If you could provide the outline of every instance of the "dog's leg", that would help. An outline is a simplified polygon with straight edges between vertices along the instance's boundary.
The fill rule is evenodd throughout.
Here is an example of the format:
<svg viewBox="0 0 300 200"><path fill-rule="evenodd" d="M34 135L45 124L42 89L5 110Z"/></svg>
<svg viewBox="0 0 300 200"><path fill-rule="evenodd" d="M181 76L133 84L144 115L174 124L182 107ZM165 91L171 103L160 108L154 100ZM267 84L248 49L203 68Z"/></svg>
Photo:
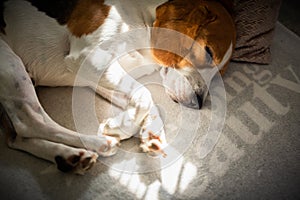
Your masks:
<svg viewBox="0 0 300 200"><path fill-rule="evenodd" d="M0 105L0 127L4 133L6 137L6 141L9 147L15 149L22 150L32 154L40 158L56 163L58 169L64 172L68 172L71 171L78 174L83 174L94 165L98 156L95 152L89 151L85 149L81 149L72 147L62 144L51 142L47 140L40 139L34 138L26 138L18 136L17 135L11 122L1 104Z"/></svg>
<svg viewBox="0 0 300 200"><path fill-rule="evenodd" d="M48 140L54 142L95 151L99 154L105 156L111 155L115 153L118 141L116 138L103 136L89 135L80 134L64 128L53 121L47 114L41 106L36 95L34 88L30 79L21 60L10 48L3 40L0 40L0 78L1 82L0 87L0 101L12 122L12 124L15 129L18 136L29 138L38 138Z"/></svg>
<svg viewBox="0 0 300 200"><path fill-rule="evenodd" d="M158 110L153 101L151 94L148 89L138 82L125 72L118 62L114 62L104 73L104 74L100 80L100 85L114 91L123 93L126 98L128 99L126 111L113 118L109 118L99 125L99 135L118 135L122 139L128 138L140 131L141 145L142 150L146 152L162 152L162 148L166 145L165 135L163 123Z"/></svg>
<svg viewBox="0 0 300 200"><path fill-rule="evenodd" d="M126 69L126 73L130 75L133 79L137 80L143 77L144 76L149 75L160 69L156 66L152 64L156 63L150 59L151 56L147 50L140 50L138 51L134 51L130 52L118 59L119 64L120 64L123 69ZM123 109L127 109L129 99L127 93L125 93L115 90L108 89L105 87L100 86L102 85L97 85L94 89L96 90L97 94L98 94L108 100L115 105ZM123 72L121 76L124 76Z"/></svg>
<svg viewBox="0 0 300 200"><path fill-rule="evenodd" d="M17 135L12 124L3 108L0 103L0 126L2 130L6 136L6 141L9 147L15 149L22 150L32 154L40 158L56 163L58 169L64 172L71 171L78 174L83 174L94 165L98 156L95 152L89 151L85 149L81 149L72 147L62 144L51 142L47 140L40 139L34 138L26 138L18 136Z"/></svg>
<svg viewBox="0 0 300 200"><path fill-rule="evenodd" d="M67 55L65 60L68 65L69 70L78 73L79 82L75 83L75 85L88 85L99 94L113 103L127 111L125 111L114 118L109 118L99 125L99 136L107 135L112 136L117 136L121 139L126 139L133 136L140 131L141 145L142 151L162 152L162 148L166 145L163 123L157 108L154 104L150 92L133 78L123 69L121 65L131 66L143 66L143 64L147 64L142 56L138 59L128 57L117 61L110 64L116 53L109 50L105 50L100 48L95 48L87 47L77 51L81 53ZM120 44L116 51L123 48L123 44ZM71 47L74 42L75 41L71 40ZM77 40L82 40L84 41L84 37ZM80 62L81 64L79 70L78 69ZM137 75L143 72L139 72Z"/></svg>
<svg viewBox="0 0 300 200"><path fill-rule="evenodd" d="M83 174L94 165L98 156L95 152L89 151L85 149L76 148L72 147L62 144L51 142L47 140L40 139L34 138L25 138L17 136L14 140L8 143L9 147L16 149L22 150L30 153L40 158L56 163L58 169L64 172L68 172L70 171L74 172L78 174Z"/></svg>

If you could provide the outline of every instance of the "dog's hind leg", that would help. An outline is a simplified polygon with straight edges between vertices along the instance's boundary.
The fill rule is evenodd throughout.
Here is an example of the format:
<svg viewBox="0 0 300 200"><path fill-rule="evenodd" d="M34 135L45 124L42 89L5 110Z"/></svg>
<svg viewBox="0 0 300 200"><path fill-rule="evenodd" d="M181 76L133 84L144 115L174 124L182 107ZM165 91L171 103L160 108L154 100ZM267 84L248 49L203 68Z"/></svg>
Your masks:
<svg viewBox="0 0 300 200"><path fill-rule="evenodd" d="M115 153L116 149L117 139L112 137L80 134L76 132L67 129L59 125L49 117L40 104L37 97L32 83L21 60L10 48L4 41L0 39L0 102L6 111L18 137L42 139L75 147L88 149L89 150L96 151L99 155L107 156Z"/></svg>
<svg viewBox="0 0 300 200"><path fill-rule="evenodd" d="M7 144L12 148L22 150L30 153L40 158L56 163L58 169L64 172L74 172L78 174L83 174L94 165L98 156L95 152L89 151L85 149L76 148L72 147L62 144L56 143L46 140L34 138L25 138L17 136L14 141Z"/></svg>
<svg viewBox="0 0 300 200"><path fill-rule="evenodd" d="M95 152L89 151L85 149L76 148L72 147L62 144L51 142L47 140L40 139L34 138L26 138L18 136L14 129L12 124L3 108L0 103L0 126L6 137L6 142L10 148L17 149L28 152L40 158L56 163L58 169L64 172L68 172L71 171L78 174L83 174L94 165L98 156Z"/></svg>

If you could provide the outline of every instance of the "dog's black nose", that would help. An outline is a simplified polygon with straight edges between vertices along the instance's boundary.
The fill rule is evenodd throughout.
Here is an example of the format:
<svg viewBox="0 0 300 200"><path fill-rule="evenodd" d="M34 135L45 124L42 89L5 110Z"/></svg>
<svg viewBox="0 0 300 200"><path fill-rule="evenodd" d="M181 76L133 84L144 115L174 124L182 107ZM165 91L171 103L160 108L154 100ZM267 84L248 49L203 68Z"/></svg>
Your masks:
<svg viewBox="0 0 300 200"><path fill-rule="evenodd" d="M201 95L196 94L198 104L198 108L201 109L203 105L203 96Z"/></svg>
<svg viewBox="0 0 300 200"><path fill-rule="evenodd" d="M178 103L189 108L196 109L201 109L203 105L203 95L199 95L195 93L196 99L194 97L192 104L191 102L189 103L178 101L178 100L174 98L170 98L176 103ZM196 100L197 102L194 101Z"/></svg>

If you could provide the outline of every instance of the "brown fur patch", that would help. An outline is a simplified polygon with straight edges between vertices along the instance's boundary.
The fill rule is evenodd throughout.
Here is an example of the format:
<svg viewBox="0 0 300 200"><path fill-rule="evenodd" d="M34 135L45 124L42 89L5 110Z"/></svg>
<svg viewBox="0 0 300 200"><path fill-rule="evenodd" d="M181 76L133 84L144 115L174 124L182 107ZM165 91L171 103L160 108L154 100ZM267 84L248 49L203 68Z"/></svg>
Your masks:
<svg viewBox="0 0 300 200"><path fill-rule="evenodd" d="M70 17L67 23L67 25L69 29L72 34L78 37L80 37L85 34L88 34L93 32L99 27L103 24L108 15L110 10L110 6L104 4L104 0L82 0L77 3L77 4L72 12Z"/></svg>
<svg viewBox="0 0 300 200"><path fill-rule="evenodd" d="M155 29L152 36L152 45L155 47L160 46L164 48L167 47L170 51L155 49L151 50L155 58L162 66L180 68L193 65L190 61L198 65L205 64L208 59L203 50L209 48L211 52L213 61L216 65L220 63L227 50L231 42L235 43L235 27L231 16L225 8L219 2L204 0L185 1L179 0L173 0L159 6L156 11L156 20L154 23L154 27L171 29L183 34L192 39L192 40L182 37L172 36L162 33L158 28L156 32ZM194 48L196 43L200 45L201 49ZM180 52L180 56L173 53L171 52Z"/></svg>
<svg viewBox="0 0 300 200"><path fill-rule="evenodd" d="M155 139L159 141L160 142L162 142L160 138L160 136L156 135L151 131L149 131L148 134L148 139L151 140Z"/></svg>
<svg viewBox="0 0 300 200"><path fill-rule="evenodd" d="M155 151L161 150L160 149L160 147L158 146L154 143L153 142L149 148Z"/></svg>
<svg viewBox="0 0 300 200"><path fill-rule="evenodd" d="M73 170L75 165L75 164L76 163L72 164L72 158L70 161L66 160L61 156L56 156L55 159L57 166L58 169L63 172L69 172Z"/></svg>

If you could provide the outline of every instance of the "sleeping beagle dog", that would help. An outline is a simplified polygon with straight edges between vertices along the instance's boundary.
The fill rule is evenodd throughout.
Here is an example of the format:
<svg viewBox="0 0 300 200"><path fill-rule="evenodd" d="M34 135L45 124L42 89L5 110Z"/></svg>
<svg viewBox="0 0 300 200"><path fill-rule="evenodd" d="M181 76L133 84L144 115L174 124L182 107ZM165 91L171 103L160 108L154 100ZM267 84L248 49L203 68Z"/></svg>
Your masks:
<svg viewBox="0 0 300 200"><path fill-rule="evenodd" d="M218 70L224 71L230 59L235 43L235 30L233 21L229 11L230 5L229 1L201 0L186 1L180 0L132 0L128 1L106 0L3 0L0 5L0 53L0 89L1 121L11 135L6 139L9 147L26 151L38 157L54 162L61 171L72 171L81 174L92 167L98 156L110 156L115 154L120 140L129 138L138 132L141 140L141 147L144 152L162 153L166 143L163 123L149 91L125 72L126 65L141 66L147 60L157 63L166 91L174 101L192 108L200 108L208 92L209 82ZM119 115L100 123L97 135L90 135L69 130L59 125L48 116L39 102L34 87L38 85L45 86L87 86L116 105L124 109ZM150 45L150 51L139 49L132 50L120 59L115 59L117 52L121 52L133 42L142 41ZM142 28L142 37L129 37L117 40L118 35ZM201 70L214 69L207 79L201 74ZM85 68L84 75L78 78L78 72L83 64ZM144 75L150 72L143 72L139 75Z"/></svg>

